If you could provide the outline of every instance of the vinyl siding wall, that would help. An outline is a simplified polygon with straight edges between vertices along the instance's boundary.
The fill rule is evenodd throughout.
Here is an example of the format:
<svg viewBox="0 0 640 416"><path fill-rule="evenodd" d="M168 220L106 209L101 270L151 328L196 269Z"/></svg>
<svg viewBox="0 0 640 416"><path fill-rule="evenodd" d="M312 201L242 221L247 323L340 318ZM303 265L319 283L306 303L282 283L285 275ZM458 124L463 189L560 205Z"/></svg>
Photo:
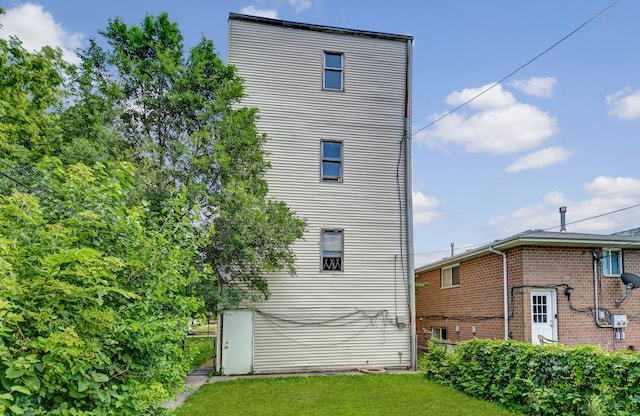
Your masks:
<svg viewBox="0 0 640 416"><path fill-rule="evenodd" d="M270 300L254 306L254 372L266 372L329 368L352 368L372 366L398 367L410 365L410 316L407 286L406 241L404 149L401 145L404 127L407 42L283 27L230 18L228 60L245 80L245 98L242 104L260 109L259 129L268 135L267 149L272 166L267 176L271 197L284 201L308 223L304 239L295 244L298 275L276 274L269 277ZM344 249L343 272L321 271L321 229L344 229ZM321 140L343 141L343 181L338 183L321 181ZM344 53L344 91L322 91L323 51Z"/></svg>

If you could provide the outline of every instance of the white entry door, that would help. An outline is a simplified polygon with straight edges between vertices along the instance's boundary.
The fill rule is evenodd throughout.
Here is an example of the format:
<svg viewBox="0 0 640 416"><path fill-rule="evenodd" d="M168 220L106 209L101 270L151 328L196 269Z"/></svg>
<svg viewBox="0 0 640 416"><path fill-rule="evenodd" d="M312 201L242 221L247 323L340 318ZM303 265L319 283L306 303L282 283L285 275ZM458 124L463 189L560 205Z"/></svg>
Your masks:
<svg viewBox="0 0 640 416"><path fill-rule="evenodd" d="M536 289L531 291L531 317L532 339L532 343L538 345L542 343L539 336L540 335L548 341L557 341L556 293L555 290L540 290Z"/></svg>
<svg viewBox="0 0 640 416"><path fill-rule="evenodd" d="M241 374L248 374L252 372L253 368L253 312L248 310L236 310L223 312L222 329L221 368L222 373L226 375Z"/></svg>

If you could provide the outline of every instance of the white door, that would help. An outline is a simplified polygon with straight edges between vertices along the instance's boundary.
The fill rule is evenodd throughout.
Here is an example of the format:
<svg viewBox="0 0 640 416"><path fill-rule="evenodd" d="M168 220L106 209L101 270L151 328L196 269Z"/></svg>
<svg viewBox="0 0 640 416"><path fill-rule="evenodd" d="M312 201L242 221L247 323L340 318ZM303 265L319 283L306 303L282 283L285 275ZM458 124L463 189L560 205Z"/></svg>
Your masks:
<svg viewBox="0 0 640 416"><path fill-rule="evenodd" d="M240 374L248 374L252 372L253 358L253 312L248 310L236 310L223 312L222 329L221 370L223 374L227 375Z"/></svg>
<svg viewBox="0 0 640 416"><path fill-rule="evenodd" d="M557 326L555 290L536 290L531 290L531 315L532 343L536 345L552 342L557 342Z"/></svg>

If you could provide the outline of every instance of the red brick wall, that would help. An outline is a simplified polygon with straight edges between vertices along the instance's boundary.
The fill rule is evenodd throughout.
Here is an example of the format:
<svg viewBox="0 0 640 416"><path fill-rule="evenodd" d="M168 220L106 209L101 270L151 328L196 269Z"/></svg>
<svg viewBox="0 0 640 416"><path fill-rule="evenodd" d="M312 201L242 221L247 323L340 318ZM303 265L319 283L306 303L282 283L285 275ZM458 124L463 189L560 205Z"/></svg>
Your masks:
<svg viewBox="0 0 640 416"><path fill-rule="evenodd" d="M508 249L509 323L509 333L512 338L531 343L531 312L530 301L531 289L538 287L551 287L556 291L558 341L566 345L589 344L599 345L608 350L626 348L631 345L640 350L640 289L633 290L630 297L618 309L614 302L623 298L626 291L618 277L602 277L600 264L598 268L599 309L605 312L606 319L600 324L608 323L609 313L628 314L629 325L624 331L626 340L614 341L614 330L610 328L599 328L595 321L593 248L528 247L524 246ZM477 328L476 337L499 339L504 338L503 304L503 268L501 255L490 253L480 258L460 263L460 287L440 288L440 268L417 276L417 282L428 282L430 286L417 289L416 304L416 330L421 335L423 328L439 327L448 328L448 338L455 341L473 338L472 325ZM623 266L625 271L640 274L640 250L623 250ZM565 294L565 287L570 285L573 289L570 299ZM423 344L423 337L418 335L419 344ZM460 327L460 333L455 332L456 326Z"/></svg>

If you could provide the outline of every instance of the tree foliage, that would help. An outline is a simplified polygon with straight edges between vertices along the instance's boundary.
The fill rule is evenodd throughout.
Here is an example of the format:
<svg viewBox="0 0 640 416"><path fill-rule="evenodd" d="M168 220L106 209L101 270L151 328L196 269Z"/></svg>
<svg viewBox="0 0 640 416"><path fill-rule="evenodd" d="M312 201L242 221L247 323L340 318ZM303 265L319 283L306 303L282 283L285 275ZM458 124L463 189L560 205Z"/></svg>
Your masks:
<svg viewBox="0 0 640 416"><path fill-rule="evenodd" d="M190 359L181 348L188 317L202 307L203 294L209 311L220 305L232 307L252 295L267 296L266 273L280 269L295 270L291 244L303 235L304 223L282 202L269 199L264 174L269 167L262 145L267 138L256 129L257 110L239 107L243 87L234 69L220 61L211 41L204 39L186 53L178 27L164 14L158 17L147 16L140 26L128 26L116 18L102 34L108 42L104 47L94 41L82 54L82 64L75 69L64 62L58 49L26 52L18 40L0 41L0 384L0 414L99 414L136 415L161 412L156 406L180 389Z"/></svg>
<svg viewBox="0 0 640 416"><path fill-rule="evenodd" d="M147 222L145 206L128 206L127 197L134 183L133 168L127 164L89 168L82 164L66 166L54 159L45 159L40 165L43 176L34 186L41 186L46 199L16 191L0 197L0 285L3 294L0 303L0 383L7 393L0 395L0 409L18 414L141 414L176 392L185 373L187 358L180 347L188 317L196 307L196 301L186 296L184 289L200 277L192 262L195 253L192 243L193 225L187 219L184 200L175 199L162 224L152 225Z"/></svg>
<svg viewBox="0 0 640 416"><path fill-rule="evenodd" d="M24 164L33 163L44 155L56 150L56 145L60 137L57 112L51 111L61 104L63 95L64 79L70 69L62 59L61 51L46 47L35 53L27 52L16 37L9 40L0 39L0 157L8 161Z"/></svg>
<svg viewBox="0 0 640 416"><path fill-rule="evenodd" d="M249 295L268 295L265 273L284 268L294 273L294 258L290 246L302 236L305 224L282 202L270 200L264 175L269 166L262 146L267 138L256 129L257 110L240 107L238 103L243 94L242 83L234 68L224 64L215 51L212 41L202 38L196 46L185 52L181 33L166 13L156 17L146 16L140 25L129 26L119 19L113 19L102 33L109 46L101 47L95 41L83 53L83 68L81 79L88 83L84 90L83 102L91 104L73 111L88 113L95 111L95 102L108 102L113 113L109 113L110 126L119 136L123 151L138 168L140 188L139 198L150 202L150 211L156 214L162 213L175 188L184 187L190 208L200 207L198 229L213 238L200 247L201 260L219 273L220 281L201 281L197 289L210 294L207 307L214 310L221 305L233 307Z"/></svg>

